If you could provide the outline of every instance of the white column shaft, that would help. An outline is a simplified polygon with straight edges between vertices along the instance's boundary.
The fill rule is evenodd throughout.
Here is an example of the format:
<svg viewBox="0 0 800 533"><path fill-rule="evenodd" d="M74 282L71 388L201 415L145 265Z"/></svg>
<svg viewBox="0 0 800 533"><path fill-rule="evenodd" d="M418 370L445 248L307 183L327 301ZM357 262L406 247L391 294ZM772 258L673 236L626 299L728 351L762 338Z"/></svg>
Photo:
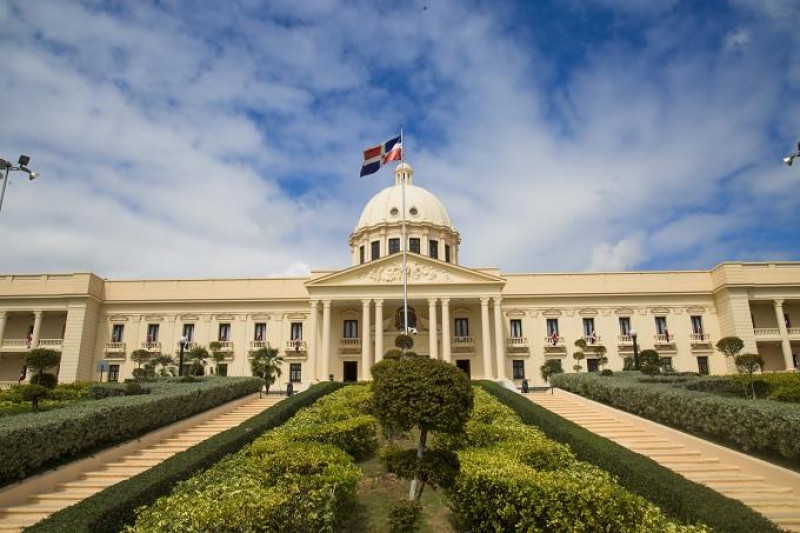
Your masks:
<svg viewBox="0 0 800 533"><path fill-rule="evenodd" d="M322 340L322 349L319 356L321 359L321 380L328 380L330 372L330 343L331 301L323 301L323 317Z"/></svg>
<svg viewBox="0 0 800 533"><path fill-rule="evenodd" d="M43 311L35 311L34 314L35 319L34 322L34 328L32 333L32 337L31 348L37 348L39 343L40 337L41 328L43 317Z"/></svg>
<svg viewBox="0 0 800 533"><path fill-rule="evenodd" d="M481 298L481 313L482 325L481 329L482 341L483 377L486 379L491 379L493 374L492 370L491 353L491 335L489 315L489 298Z"/></svg>
<svg viewBox="0 0 800 533"><path fill-rule="evenodd" d="M4 312L0 312L0 346L1 348L4 338L4 334L7 314Z"/></svg>
<svg viewBox="0 0 800 533"><path fill-rule="evenodd" d="M384 348L383 345L384 338L383 337L383 300L375 300L375 363L379 362L382 360Z"/></svg>
<svg viewBox="0 0 800 533"><path fill-rule="evenodd" d="M452 363L451 344L452 337L451 336L449 309L449 299L442 299L442 353L444 362Z"/></svg>
<svg viewBox="0 0 800 533"><path fill-rule="evenodd" d="M438 359L438 343L436 301L437 299L433 298L429 300L429 354L432 359Z"/></svg>
<svg viewBox="0 0 800 533"><path fill-rule="evenodd" d="M310 301L309 331L306 339L308 354L308 359L306 367L306 371L308 374L307 379L312 382L318 380L317 365L317 340L318 334L317 330L318 326L318 300Z"/></svg>
<svg viewBox="0 0 800 533"><path fill-rule="evenodd" d="M505 370L505 352L504 347L505 339L501 309L501 298L494 298L494 325L495 345L497 372L496 378L500 380L506 379Z"/></svg>
<svg viewBox="0 0 800 533"><path fill-rule="evenodd" d="M786 370L792 370L794 366L790 341L784 315L783 306L783 300L774 300L775 312L781 339L781 347Z"/></svg>
<svg viewBox="0 0 800 533"><path fill-rule="evenodd" d="M370 322L370 308L371 300L365 299L367 300L362 300L362 322L361 345L362 354L361 375L361 380L364 381L368 380L370 376L371 358L371 338L370 331L371 327Z"/></svg>

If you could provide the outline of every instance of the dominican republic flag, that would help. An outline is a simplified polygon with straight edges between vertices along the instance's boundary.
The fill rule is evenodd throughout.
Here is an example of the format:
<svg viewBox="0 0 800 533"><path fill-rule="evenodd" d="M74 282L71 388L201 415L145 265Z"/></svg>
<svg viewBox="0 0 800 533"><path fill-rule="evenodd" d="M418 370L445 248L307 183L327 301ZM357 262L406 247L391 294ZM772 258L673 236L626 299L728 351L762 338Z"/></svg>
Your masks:
<svg viewBox="0 0 800 533"><path fill-rule="evenodd" d="M402 158L402 147L401 136L398 136L379 145L367 149L363 151L364 159L360 175L361 177L369 175L379 170L385 164L391 161L400 161Z"/></svg>

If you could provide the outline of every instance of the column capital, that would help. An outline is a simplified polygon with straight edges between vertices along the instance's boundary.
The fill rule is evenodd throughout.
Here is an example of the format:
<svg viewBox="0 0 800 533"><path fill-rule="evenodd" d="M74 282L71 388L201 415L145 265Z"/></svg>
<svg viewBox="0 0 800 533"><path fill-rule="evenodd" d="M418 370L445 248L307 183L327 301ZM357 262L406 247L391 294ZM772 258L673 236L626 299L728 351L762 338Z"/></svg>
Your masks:
<svg viewBox="0 0 800 533"><path fill-rule="evenodd" d="M490 299L489 297L480 297L480 301L482 306L488 306Z"/></svg>
<svg viewBox="0 0 800 533"><path fill-rule="evenodd" d="M44 312L45 311L39 310L34 310L33 312L34 316L39 318L43 316Z"/></svg>
<svg viewBox="0 0 800 533"><path fill-rule="evenodd" d="M435 305L437 302L437 298L433 297L434 298L428 298L428 304L431 305Z"/></svg>
<svg viewBox="0 0 800 533"><path fill-rule="evenodd" d="M322 300L323 308L325 308L329 309L331 306L332 301L330 300Z"/></svg>
<svg viewBox="0 0 800 533"><path fill-rule="evenodd" d="M502 301L502 296L495 296L494 295L493 300L496 305L499 305Z"/></svg>
<svg viewBox="0 0 800 533"><path fill-rule="evenodd" d="M443 305L449 304L450 298L444 297L439 299Z"/></svg>
<svg viewBox="0 0 800 533"><path fill-rule="evenodd" d="M778 307L782 307L784 302L784 300L782 299L774 299L773 303L776 308Z"/></svg>
<svg viewBox="0 0 800 533"><path fill-rule="evenodd" d="M7 316L7 312L5 311L0 311L0 319L5 319Z"/></svg>
<svg viewBox="0 0 800 533"><path fill-rule="evenodd" d="M309 301L309 304L312 308L316 309L318 307L319 301L320 300L313 299Z"/></svg>
<svg viewBox="0 0 800 533"><path fill-rule="evenodd" d="M382 299L376 299L377 300L374 300L376 308L377 307L382 307L384 300Z"/></svg>
<svg viewBox="0 0 800 533"><path fill-rule="evenodd" d="M371 299L361 299L361 300L363 307L369 307L372 301Z"/></svg>

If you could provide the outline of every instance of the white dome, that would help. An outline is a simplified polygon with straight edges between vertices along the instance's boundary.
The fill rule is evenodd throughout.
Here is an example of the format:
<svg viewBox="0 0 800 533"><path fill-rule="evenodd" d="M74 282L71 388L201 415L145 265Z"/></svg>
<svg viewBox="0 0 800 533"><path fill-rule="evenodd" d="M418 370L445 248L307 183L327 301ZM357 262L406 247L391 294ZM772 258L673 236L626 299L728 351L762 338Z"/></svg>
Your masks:
<svg viewBox="0 0 800 533"><path fill-rule="evenodd" d="M367 203L362 212L354 232L365 228L388 223L398 223L402 220L401 211L403 201L402 197L401 174L407 174L406 197L406 219L408 223L423 222L452 229L451 220L444 206L437 197L425 189L412 184L411 178L413 171L407 163L401 163L396 170L396 184L383 190L378 193Z"/></svg>

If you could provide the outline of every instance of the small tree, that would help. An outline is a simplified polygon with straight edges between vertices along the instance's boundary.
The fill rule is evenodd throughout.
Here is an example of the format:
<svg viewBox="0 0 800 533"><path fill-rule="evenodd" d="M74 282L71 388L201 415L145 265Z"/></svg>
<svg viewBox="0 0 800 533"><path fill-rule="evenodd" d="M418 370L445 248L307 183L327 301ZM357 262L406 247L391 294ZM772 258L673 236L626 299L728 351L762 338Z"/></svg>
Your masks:
<svg viewBox="0 0 800 533"><path fill-rule="evenodd" d="M190 350L187 355L190 365L189 372L191 376L203 375L209 354L208 350L205 347L197 345Z"/></svg>
<svg viewBox="0 0 800 533"><path fill-rule="evenodd" d="M258 376L265 381L266 391L268 394L270 388L282 373L282 367L284 363L284 359L279 353L277 349L267 347L263 347L254 352L251 362L251 369L254 375Z"/></svg>
<svg viewBox="0 0 800 533"><path fill-rule="evenodd" d="M575 351L572 355L573 359L577 362L576 363L573 367L573 369L577 372L579 372L582 368L582 367L580 363L585 357L585 355L583 351Z"/></svg>
<svg viewBox="0 0 800 533"><path fill-rule="evenodd" d="M383 455L384 463L398 475L413 478L409 493L409 501L419 501L426 483L446 487L454 480L458 470L458 459L454 452L445 449L427 450L427 439L430 432L434 432L453 435L462 432L473 407L473 395L469 380L463 372L451 364L430 358L414 357L396 361L387 361L380 363L380 372L373 372L373 406L375 414L384 425L403 431L419 428L419 439L416 450L393 449Z"/></svg>
<svg viewBox="0 0 800 533"><path fill-rule="evenodd" d="M653 349L646 349L641 351L639 355L640 361L640 371L645 374L656 374L660 373L660 357L657 351Z"/></svg>
<svg viewBox="0 0 800 533"><path fill-rule="evenodd" d="M214 362L214 367L213 372L218 375L218 369L219 365L225 358L225 354L222 350L222 345L219 341L214 341L209 343L209 349L211 353L211 357Z"/></svg>
<svg viewBox="0 0 800 533"><path fill-rule="evenodd" d="M154 356L148 350L142 349L137 349L131 353L131 360L137 364L137 367L134 371L134 376L138 381L142 378L144 373L141 369L142 364L146 364Z"/></svg>
<svg viewBox="0 0 800 533"><path fill-rule="evenodd" d="M744 347L744 343L741 338L734 336L728 336L720 339L716 344L716 348L727 357L735 357Z"/></svg>
<svg viewBox="0 0 800 533"><path fill-rule="evenodd" d="M50 390L44 386L33 384L28 385L22 385L20 388L20 393L23 400L32 402L32 406L33 412L39 412L39 401L50 396Z"/></svg>
<svg viewBox="0 0 800 533"><path fill-rule="evenodd" d="M607 350L605 346L601 345L594 346L594 352L598 358L598 362L603 370L608 362L608 358L606 356Z"/></svg>
<svg viewBox="0 0 800 533"><path fill-rule="evenodd" d="M763 359L758 354L747 353L734 356L734 359L737 370L740 374L745 374L748 376L748 380L752 394L752 398L756 400L756 393L754 387L754 383L753 374L758 370L762 369L764 365Z"/></svg>
<svg viewBox="0 0 800 533"><path fill-rule="evenodd" d="M58 352L49 349L37 348L32 350L25 356L25 363L35 374L30 381L33 383L35 378L35 383L48 384L53 384L57 383L57 379L49 379L44 377L44 370L55 366L59 364L61 356Z"/></svg>
<svg viewBox="0 0 800 533"><path fill-rule="evenodd" d="M402 351L403 355L414 346L414 342L413 338L409 335L405 334L401 334L396 337L395 342L395 346Z"/></svg>
<svg viewBox="0 0 800 533"><path fill-rule="evenodd" d="M550 377L555 374L563 373L563 369L560 360L556 359L548 359L540 368L541 375L545 381L549 383Z"/></svg>

